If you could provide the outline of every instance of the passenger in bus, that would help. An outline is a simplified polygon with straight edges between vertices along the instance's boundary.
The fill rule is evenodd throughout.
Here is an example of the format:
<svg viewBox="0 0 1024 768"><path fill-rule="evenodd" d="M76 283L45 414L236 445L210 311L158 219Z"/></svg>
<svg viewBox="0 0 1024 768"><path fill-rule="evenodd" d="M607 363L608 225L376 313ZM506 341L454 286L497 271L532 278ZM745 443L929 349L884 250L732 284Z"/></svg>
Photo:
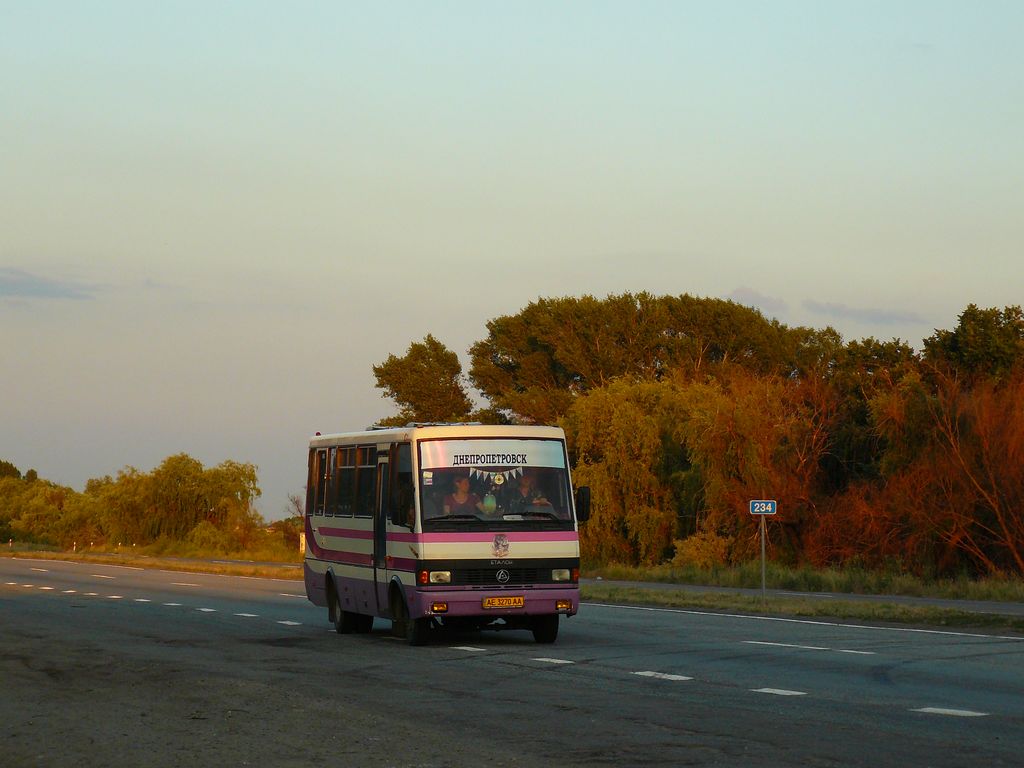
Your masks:
<svg viewBox="0 0 1024 768"><path fill-rule="evenodd" d="M452 493L444 497L443 505L444 515L468 514L475 515L484 508L478 495L470 491L470 481L468 473L462 472L454 476Z"/></svg>
<svg viewBox="0 0 1024 768"><path fill-rule="evenodd" d="M529 512L531 507L551 507L551 503L537 487L534 472L530 469L524 469L515 486L510 489L504 501L505 512L511 514L520 514Z"/></svg>

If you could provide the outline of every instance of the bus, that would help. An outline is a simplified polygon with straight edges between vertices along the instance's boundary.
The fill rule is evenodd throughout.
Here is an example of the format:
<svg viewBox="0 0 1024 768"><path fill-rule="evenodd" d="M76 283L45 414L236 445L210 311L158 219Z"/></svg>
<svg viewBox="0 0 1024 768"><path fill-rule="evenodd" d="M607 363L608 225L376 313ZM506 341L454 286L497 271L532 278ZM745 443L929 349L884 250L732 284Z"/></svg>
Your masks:
<svg viewBox="0 0 1024 768"><path fill-rule="evenodd" d="M581 487L573 495L564 432L556 427L465 424L414 424L398 428L373 428L360 432L312 436L309 443L305 535L304 581L307 597L314 605L326 608L337 633L369 633L375 617L392 620L392 633L414 645L422 645L438 630L516 629L532 631L536 643L555 642L561 617L573 617L579 609L579 522L589 517L590 489Z"/></svg>

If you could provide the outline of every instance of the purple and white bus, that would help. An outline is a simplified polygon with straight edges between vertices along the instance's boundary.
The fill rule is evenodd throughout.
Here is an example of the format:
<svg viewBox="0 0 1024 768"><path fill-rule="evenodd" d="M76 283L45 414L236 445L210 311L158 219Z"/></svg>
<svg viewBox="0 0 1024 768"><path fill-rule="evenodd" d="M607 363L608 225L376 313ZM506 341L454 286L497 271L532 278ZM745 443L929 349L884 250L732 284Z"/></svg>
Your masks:
<svg viewBox="0 0 1024 768"><path fill-rule="evenodd" d="M579 606L579 546L577 522L589 516L589 488L572 493L564 433L555 427L440 424L371 429L363 432L313 436L309 445L304 574L307 599L325 608L338 633L369 632L375 616L391 619L393 632L415 645L425 643L433 629L529 629L540 644L556 641L560 616L575 616Z"/></svg>

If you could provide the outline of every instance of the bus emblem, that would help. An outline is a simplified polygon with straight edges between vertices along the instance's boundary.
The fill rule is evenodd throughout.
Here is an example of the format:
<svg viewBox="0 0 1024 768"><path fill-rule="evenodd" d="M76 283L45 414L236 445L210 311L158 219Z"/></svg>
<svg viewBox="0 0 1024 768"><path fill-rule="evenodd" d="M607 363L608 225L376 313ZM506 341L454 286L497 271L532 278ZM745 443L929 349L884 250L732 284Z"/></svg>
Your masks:
<svg viewBox="0 0 1024 768"><path fill-rule="evenodd" d="M508 538L505 534L497 534L494 538L492 545L492 554L496 557L504 557L509 554L510 546Z"/></svg>
<svg viewBox="0 0 1024 768"><path fill-rule="evenodd" d="M508 570L502 569L496 573L496 579L498 582L503 584L508 582L510 579L510 574Z"/></svg>

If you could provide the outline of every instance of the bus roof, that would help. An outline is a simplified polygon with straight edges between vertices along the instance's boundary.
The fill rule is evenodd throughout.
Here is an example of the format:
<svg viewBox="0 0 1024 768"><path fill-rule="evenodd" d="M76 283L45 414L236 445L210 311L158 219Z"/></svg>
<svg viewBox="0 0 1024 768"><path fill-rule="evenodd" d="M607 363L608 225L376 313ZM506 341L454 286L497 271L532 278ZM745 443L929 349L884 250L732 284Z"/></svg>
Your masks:
<svg viewBox="0 0 1024 768"><path fill-rule="evenodd" d="M562 428L549 426L489 425L479 424L451 423L453 424L413 424L402 427L386 428L373 428L356 432L321 434L310 437L310 447L319 447L347 443L352 444L361 443L365 444L443 438L473 437L482 438L512 438L565 439Z"/></svg>

